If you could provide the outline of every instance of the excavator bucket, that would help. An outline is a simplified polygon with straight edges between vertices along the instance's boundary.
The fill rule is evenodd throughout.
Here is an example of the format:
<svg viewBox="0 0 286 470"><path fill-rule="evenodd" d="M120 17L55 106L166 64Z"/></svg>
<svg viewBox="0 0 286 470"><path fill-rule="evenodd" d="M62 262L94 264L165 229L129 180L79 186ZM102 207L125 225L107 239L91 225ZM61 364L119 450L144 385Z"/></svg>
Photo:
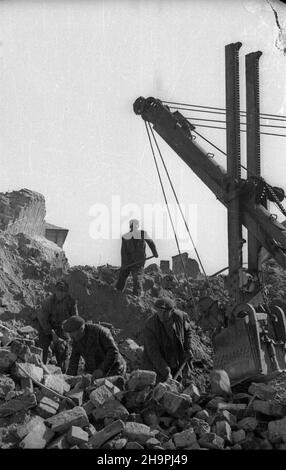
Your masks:
<svg viewBox="0 0 286 470"><path fill-rule="evenodd" d="M269 313L263 312L257 312L251 304L239 304L235 309L228 326L225 328L213 338L214 354L214 368L219 369L224 369L228 374L232 385L248 380L259 381L267 381L278 375L281 371L286 369L285 355L286 335L286 324L284 311L279 306L273 306Z"/></svg>

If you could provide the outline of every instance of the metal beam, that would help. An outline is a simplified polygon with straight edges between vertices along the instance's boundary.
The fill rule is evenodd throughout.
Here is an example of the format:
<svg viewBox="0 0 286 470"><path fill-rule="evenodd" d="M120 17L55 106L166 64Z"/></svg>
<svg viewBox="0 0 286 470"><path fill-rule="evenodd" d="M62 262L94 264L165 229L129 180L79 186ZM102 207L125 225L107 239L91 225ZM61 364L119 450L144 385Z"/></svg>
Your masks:
<svg viewBox="0 0 286 470"><path fill-rule="evenodd" d="M241 177L240 156L240 105L239 82L239 50L242 44L238 42L230 44L225 47L225 73L226 95L226 135L227 157L227 172L230 178L238 182ZM229 286L232 302L237 303L242 301L239 285L240 281L239 273L242 268L242 227L239 198L237 197L228 203L228 247L229 269Z"/></svg>
<svg viewBox="0 0 286 470"><path fill-rule="evenodd" d="M246 87L246 114L247 146L247 178L254 176L261 176L260 147L260 126L259 115L260 111L259 94L259 59L262 54L261 50L245 55ZM248 231L248 270L256 273L259 269L258 257L261 246L257 238L257 234Z"/></svg>

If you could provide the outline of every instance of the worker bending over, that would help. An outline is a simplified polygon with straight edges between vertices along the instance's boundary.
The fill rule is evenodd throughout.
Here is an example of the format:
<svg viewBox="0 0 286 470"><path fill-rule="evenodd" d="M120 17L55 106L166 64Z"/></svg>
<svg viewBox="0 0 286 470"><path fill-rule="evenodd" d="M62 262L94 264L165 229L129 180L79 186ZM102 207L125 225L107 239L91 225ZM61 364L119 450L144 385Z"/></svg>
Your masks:
<svg viewBox="0 0 286 470"><path fill-rule="evenodd" d="M78 374L78 368L80 356L85 360L85 372L92 374L94 379L115 375L124 375L126 372L126 363L124 359L121 355L110 331L100 325L85 321L81 316L73 316L65 321L63 325L64 332L69 334L72 339L72 350L67 374L75 376Z"/></svg>
<svg viewBox="0 0 286 470"><path fill-rule="evenodd" d="M187 313L174 308L174 304L172 300L168 298L161 298L156 300L155 306L158 311L145 322L143 333L144 348L143 357L143 368L149 370L154 370L157 374L157 381L164 381L169 378L173 378L185 361L187 362L184 371L186 376L190 370L188 362L192 357L191 346L191 327Z"/></svg>
<svg viewBox="0 0 286 470"><path fill-rule="evenodd" d="M155 244L148 235L146 231L138 229L139 225L139 221L136 218L129 221L130 231L122 236L121 257L121 268L118 280L115 286L117 290L122 291L124 288L129 274L131 273L133 280L133 295L140 296L143 290L143 278L146 253L146 242L151 250L154 257L158 258L158 255Z"/></svg>
<svg viewBox="0 0 286 470"><path fill-rule="evenodd" d="M38 346L43 349L43 363L47 364L48 350L52 342L58 366L65 372L68 364L68 357L69 351L68 338L62 328L62 323L68 318L78 314L75 300L69 293L69 284L64 280L59 280L55 286L55 293L44 300L42 307L38 313L39 329L39 335Z"/></svg>

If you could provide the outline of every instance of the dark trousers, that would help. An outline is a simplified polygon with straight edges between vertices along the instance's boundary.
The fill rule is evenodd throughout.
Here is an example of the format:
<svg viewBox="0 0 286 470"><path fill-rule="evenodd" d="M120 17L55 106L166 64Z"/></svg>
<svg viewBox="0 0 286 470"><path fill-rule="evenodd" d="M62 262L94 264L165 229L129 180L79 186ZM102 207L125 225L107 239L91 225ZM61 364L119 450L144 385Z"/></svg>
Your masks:
<svg viewBox="0 0 286 470"><path fill-rule="evenodd" d="M124 288L126 284L127 279L130 273L131 273L133 280L133 294L135 295L139 295L142 293L143 289L143 279L144 269L143 265L138 267L132 267L134 268L120 270L118 280L115 286L117 290L122 291L123 291Z"/></svg>
<svg viewBox="0 0 286 470"><path fill-rule="evenodd" d="M58 344L54 344L53 350L57 360L57 364L62 370L65 374L68 367L69 357L69 343L67 337L60 326L56 326L58 327L54 327L54 330L58 336L66 341L65 348L60 348ZM39 334L38 347L43 348L43 363L45 364L47 363L48 353L49 346L51 345L53 339L51 334L47 335L44 331L40 325L39 330Z"/></svg>

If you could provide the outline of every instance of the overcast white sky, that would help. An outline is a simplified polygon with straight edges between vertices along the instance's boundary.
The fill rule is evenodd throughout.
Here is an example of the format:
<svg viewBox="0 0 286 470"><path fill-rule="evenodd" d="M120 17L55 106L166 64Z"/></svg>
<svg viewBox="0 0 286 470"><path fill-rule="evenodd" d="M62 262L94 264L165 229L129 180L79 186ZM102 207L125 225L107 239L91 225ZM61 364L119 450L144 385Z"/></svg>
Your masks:
<svg viewBox="0 0 286 470"><path fill-rule="evenodd" d="M274 45L279 33L272 10L266 0L176 0L14 1L2 0L0 4L1 40L1 192L27 188L42 193L46 199L47 221L70 229L65 248L70 264L120 264L120 239L112 239L98 240L93 239L95 204L103 204L107 209L107 217L111 217L112 197L120 200L118 222L126 225L129 216L124 210L125 204L136 204L142 212L145 204L164 204L142 119L134 114L132 104L138 96L154 96L163 100L225 107L224 58L226 44L241 41L241 108L245 110L244 55L257 50L264 52L260 60L261 113L286 114L286 56ZM204 185L167 145L159 142L180 200L190 211L189 225L206 270L209 274L227 265L226 211ZM286 188L286 138L261 136L263 176L272 184ZM177 253L175 240L158 239L156 243L161 259L166 259ZM225 131L197 128L201 133L225 151ZM278 12L281 25L286 25L285 6L276 0L271 2ZM183 250L195 257L191 244L186 237L181 240ZM225 164L225 157L215 152L218 162ZM207 151L211 148L197 140ZM143 226L152 234L152 227ZM244 154L244 135L241 148Z"/></svg>

